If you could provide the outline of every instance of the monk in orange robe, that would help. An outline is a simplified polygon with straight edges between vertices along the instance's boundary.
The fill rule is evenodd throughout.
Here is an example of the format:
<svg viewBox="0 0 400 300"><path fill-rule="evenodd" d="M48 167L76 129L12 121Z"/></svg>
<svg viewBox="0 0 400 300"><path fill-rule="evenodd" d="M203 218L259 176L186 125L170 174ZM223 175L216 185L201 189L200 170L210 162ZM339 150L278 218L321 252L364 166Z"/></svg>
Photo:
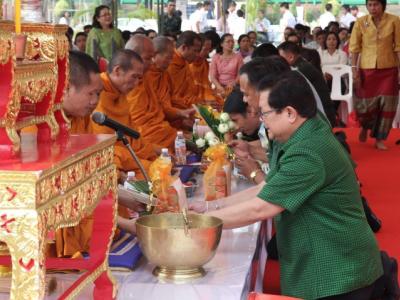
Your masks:
<svg viewBox="0 0 400 300"><path fill-rule="evenodd" d="M221 105L224 103L222 97L218 96L216 92L212 88L211 83L209 79L209 63L207 59L210 53L213 49L212 41L210 36L203 34L199 34L203 41L201 50L195 61L190 64L189 66L196 84L200 86L203 93L202 98L207 99L215 99L216 102Z"/></svg>
<svg viewBox="0 0 400 300"><path fill-rule="evenodd" d="M100 99L96 110L105 114L110 118L126 126L137 130L137 127L131 119L129 113L130 107L127 98L127 94L138 85L142 79L144 67L142 58L137 54L130 50L120 50L114 56L110 62L108 67L108 71L100 75L104 88L100 95ZM135 171L138 178L143 178L143 174L125 146L120 141L115 144L115 161L118 170L125 171ZM127 136L127 138L136 154L140 159L146 171L152 162L156 157L157 146L149 143L143 143L140 137L137 141ZM92 121L92 127L93 133L114 133L113 129L93 123Z"/></svg>
<svg viewBox="0 0 400 300"><path fill-rule="evenodd" d="M168 68L168 72L172 80L172 89L171 102L174 107L182 109L186 109L191 108L193 104L198 104L217 101L216 97L210 97L210 99L205 99L205 92L203 87L196 84L195 80L189 66L190 63L194 62L200 52L202 44L202 41L199 35L191 31L184 31L179 37L176 44L176 49L171 63Z"/></svg>
<svg viewBox="0 0 400 300"><path fill-rule="evenodd" d="M134 35L126 44L125 49L129 49L134 51L140 55L144 61L145 71L143 81L127 95L127 99L130 106L130 116L132 121L137 125L142 138L145 143L155 143L163 148L168 148L172 150L174 147L174 142L177 132L166 119L160 99L154 85L152 75L149 71L152 65L151 61L154 59L155 51L152 40L143 35Z"/></svg>

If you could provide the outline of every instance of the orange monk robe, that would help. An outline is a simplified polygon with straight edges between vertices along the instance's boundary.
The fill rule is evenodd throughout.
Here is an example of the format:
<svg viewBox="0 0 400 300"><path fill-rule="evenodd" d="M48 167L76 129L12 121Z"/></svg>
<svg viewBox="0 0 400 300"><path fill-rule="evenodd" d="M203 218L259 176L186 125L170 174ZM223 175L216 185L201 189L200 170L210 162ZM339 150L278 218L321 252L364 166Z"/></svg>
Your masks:
<svg viewBox="0 0 400 300"><path fill-rule="evenodd" d="M63 228L56 231L55 236L55 249L57 257L80 257L82 252L89 252L90 243L90 239L92 234L93 222L93 216L91 215L81 219L78 225L71 227ZM87 134L91 133L90 122L90 115L85 117L72 117L70 120L71 129L69 130L70 134Z"/></svg>
<svg viewBox="0 0 400 300"><path fill-rule="evenodd" d="M176 121L179 117L179 109L173 106L171 98L172 94L172 82L169 73L158 68L153 64L152 64L146 73L146 77L151 78L151 83L150 88L153 90L156 97L160 102L162 106L165 116L168 121Z"/></svg>
<svg viewBox="0 0 400 300"><path fill-rule="evenodd" d="M195 83L193 76L188 64L182 56L175 50L174 55L172 61L169 66L167 71L169 74L172 81L172 87L171 102L174 107L181 109L185 109L192 108L192 104L198 104L204 102L203 94L204 96L203 88Z"/></svg>
<svg viewBox="0 0 400 300"><path fill-rule="evenodd" d="M217 95L216 94L213 90L211 86L211 83L209 79L209 62L205 59L201 59L203 60L198 60L190 64L189 65L191 71L196 84L200 86L201 86L203 93L202 98L208 100L214 100L218 102L218 103L222 105L223 103L223 99Z"/></svg>
<svg viewBox="0 0 400 300"><path fill-rule="evenodd" d="M158 96L156 88L154 85L154 79L152 73L146 72L143 79L142 83L130 92L127 96L127 100L130 106L130 115L133 122L138 128L144 143L153 143L165 148L173 149L174 142L176 135L176 129L172 127L166 119L161 102Z"/></svg>
<svg viewBox="0 0 400 300"><path fill-rule="evenodd" d="M137 129L137 128L130 118L129 111L129 105L126 98L126 95L122 95L112 84L107 74L102 72L101 77L104 88L100 95L100 99L98 104L96 110L105 114L110 118L130 128ZM128 171L134 171L139 179L143 178L139 167L131 156L129 152L120 140L115 145L114 156L117 169L127 172ZM145 143L140 139L135 140L127 136L127 138L136 154L140 159L147 172L152 161L156 159L156 154L153 145L149 143ZM93 133L99 133L115 134L114 130L105 126L101 126L91 121L91 125Z"/></svg>

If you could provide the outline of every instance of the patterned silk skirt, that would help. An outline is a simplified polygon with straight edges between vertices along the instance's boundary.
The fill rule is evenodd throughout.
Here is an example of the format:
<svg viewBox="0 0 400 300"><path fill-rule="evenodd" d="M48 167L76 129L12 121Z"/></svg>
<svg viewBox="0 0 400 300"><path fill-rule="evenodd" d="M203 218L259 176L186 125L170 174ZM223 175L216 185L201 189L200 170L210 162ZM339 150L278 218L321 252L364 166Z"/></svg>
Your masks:
<svg viewBox="0 0 400 300"><path fill-rule="evenodd" d="M388 136L396 113L399 95L398 68L389 68L387 69L360 69L360 75L361 83L356 89L354 97L354 105L358 119L362 127L371 130L371 137L381 140L385 140Z"/></svg>

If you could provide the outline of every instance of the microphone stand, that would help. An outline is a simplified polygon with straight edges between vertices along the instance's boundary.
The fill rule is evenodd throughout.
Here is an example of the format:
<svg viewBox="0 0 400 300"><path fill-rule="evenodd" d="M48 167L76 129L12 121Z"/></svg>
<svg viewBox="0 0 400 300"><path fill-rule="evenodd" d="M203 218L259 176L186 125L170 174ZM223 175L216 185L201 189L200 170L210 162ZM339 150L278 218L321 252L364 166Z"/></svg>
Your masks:
<svg viewBox="0 0 400 300"><path fill-rule="evenodd" d="M153 202L152 183L149 176L144 168L144 167L135 153L130 144L129 141L121 130L117 130L116 132L117 138L118 141L122 141L125 146L126 146L132 157L139 167L146 180L149 187L150 192L149 199L149 203L147 206L147 211L150 211L152 206L154 206Z"/></svg>

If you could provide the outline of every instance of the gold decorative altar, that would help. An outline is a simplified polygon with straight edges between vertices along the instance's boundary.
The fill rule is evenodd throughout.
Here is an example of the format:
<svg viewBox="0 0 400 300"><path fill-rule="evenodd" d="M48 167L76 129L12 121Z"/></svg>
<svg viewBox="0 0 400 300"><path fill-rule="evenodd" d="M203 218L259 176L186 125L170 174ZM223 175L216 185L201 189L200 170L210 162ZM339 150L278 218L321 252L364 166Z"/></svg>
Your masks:
<svg viewBox="0 0 400 300"><path fill-rule="evenodd" d="M22 24L22 34L27 36L25 59L16 59L16 43L14 37L14 23L2 21L0 25L0 72L2 79L0 83L0 240L8 246L10 256L4 253L4 244L0 244L0 265L12 265L11 299L43 299L45 294L45 268L87 270L59 299L73 298L90 282L95 282L94 299L113 299L116 294L115 285L108 268L108 252L115 227L116 205L116 185L117 179L113 156L113 148L115 137L108 135L68 135L69 123L62 111L62 98L68 82L68 42L65 36L66 26L45 24ZM94 218L93 231L90 247L90 257L86 259L70 259L46 258L44 253L48 231L63 227L75 225L83 218L92 213ZM21 134L20 129L33 125L37 127L37 134Z"/></svg>

